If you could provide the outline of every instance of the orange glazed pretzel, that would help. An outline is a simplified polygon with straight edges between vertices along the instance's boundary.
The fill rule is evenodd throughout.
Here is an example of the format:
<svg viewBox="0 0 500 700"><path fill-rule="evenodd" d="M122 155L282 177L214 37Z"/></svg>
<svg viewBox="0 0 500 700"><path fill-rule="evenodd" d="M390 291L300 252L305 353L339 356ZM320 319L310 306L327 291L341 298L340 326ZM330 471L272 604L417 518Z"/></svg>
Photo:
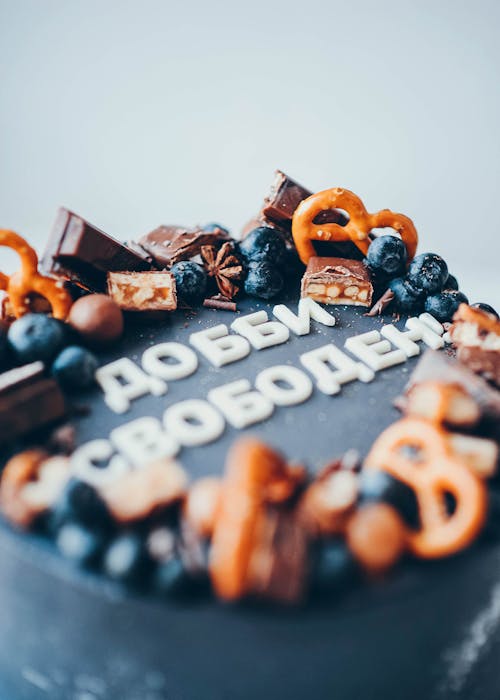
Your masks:
<svg viewBox="0 0 500 700"><path fill-rule="evenodd" d="M438 427L427 421L416 418L405 418L392 425L380 435L366 459L365 467L382 469L413 488L419 504L421 530L408 533L408 546L415 555L424 558L436 558L452 554L464 548L472 542L480 530L486 517L487 503L486 486L454 454L444 432ZM446 492L451 493L457 505L452 515L447 513L444 497ZM404 454L404 448L416 448L419 452L417 459L413 460Z"/></svg>
<svg viewBox="0 0 500 700"><path fill-rule="evenodd" d="M406 216L385 209L373 214L368 213L360 198L350 191L342 188L332 188L314 194L301 202L294 213L292 221L292 232L295 245L303 263L307 264L309 258L316 255L312 241L352 241L366 256L370 242L369 234L372 229L390 227L398 232L406 246L409 260L413 258L417 249L418 234L412 221ZM343 209L349 214L349 222L344 226L334 223L315 224L314 220L320 213L334 209Z"/></svg>
<svg viewBox="0 0 500 700"><path fill-rule="evenodd" d="M38 273L38 259L35 251L22 237L10 230L0 230L0 246L10 247L17 252L21 261L21 269L9 277L0 272L0 288L7 292L14 314L17 318L29 312L29 298L31 294L35 293L45 298L51 304L53 316L58 319L65 320L72 304L71 297L61 282L43 276Z"/></svg>

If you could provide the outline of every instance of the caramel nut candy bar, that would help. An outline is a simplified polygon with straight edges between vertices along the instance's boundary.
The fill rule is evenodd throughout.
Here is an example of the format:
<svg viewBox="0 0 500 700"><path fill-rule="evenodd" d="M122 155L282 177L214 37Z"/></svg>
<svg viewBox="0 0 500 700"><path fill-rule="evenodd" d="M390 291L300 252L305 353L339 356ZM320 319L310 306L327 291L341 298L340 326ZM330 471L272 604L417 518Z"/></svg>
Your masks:
<svg viewBox="0 0 500 700"><path fill-rule="evenodd" d="M46 249L41 261L41 267L45 272L72 282L92 292L104 292L106 287L106 275L108 271L138 271L149 270L152 266L145 254L141 255L136 251L132 250L102 231L93 226L89 222L65 208L60 208L58 215Z"/></svg>
<svg viewBox="0 0 500 700"><path fill-rule="evenodd" d="M166 507L183 498L187 485L187 475L178 463L170 459L161 459L128 472L116 480L102 487L100 493L113 517L120 522L131 522L145 518L158 509Z"/></svg>
<svg viewBox="0 0 500 700"><path fill-rule="evenodd" d="M457 358L469 367L474 372L483 376L500 387L500 321L480 309L472 308L465 304L461 304L453 319L453 324L450 331L451 339L457 350Z"/></svg>
<svg viewBox="0 0 500 700"><path fill-rule="evenodd" d="M301 296L311 298L323 304L345 304L370 307L372 298L373 289L367 269L360 261L341 258L327 257L317 257L313 256L309 260L306 271L302 279Z"/></svg>
<svg viewBox="0 0 500 700"><path fill-rule="evenodd" d="M15 368L0 375L0 446L5 444L32 431L62 418L66 413L65 399L58 384L54 379L45 377L43 364L39 361L31 364Z"/></svg>
<svg viewBox="0 0 500 700"><path fill-rule="evenodd" d="M227 234L219 229L208 232L198 228L191 228L175 226L160 226L139 239L138 245L148 253L159 267L168 268L180 261L189 259L199 254L203 245L212 245L229 240Z"/></svg>
<svg viewBox="0 0 500 700"><path fill-rule="evenodd" d="M107 288L109 296L124 310L131 311L174 311L177 307L177 302L175 280L173 274L167 271L149 271L147 272L109 272L107 276Z"/></svg>

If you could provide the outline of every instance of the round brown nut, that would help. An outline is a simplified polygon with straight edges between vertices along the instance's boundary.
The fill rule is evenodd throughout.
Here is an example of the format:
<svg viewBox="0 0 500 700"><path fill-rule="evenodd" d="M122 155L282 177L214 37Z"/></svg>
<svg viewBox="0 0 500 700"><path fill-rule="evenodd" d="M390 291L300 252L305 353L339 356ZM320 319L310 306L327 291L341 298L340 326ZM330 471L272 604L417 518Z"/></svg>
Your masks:
<svg viewBox="0 0 500 700"><path fill-rule="evenodd" d="M123 333L123 313L117 304L109 297L103 294L92 294L80 298L72 305L68 319L69 324L80 333L83 338L92 344L106 344L118 339Z"/></svg>
<svg viewBox="0 0 500 700"><path fill-rule="evenodd" d="M219 498L221 490L221 479L214 477L205 477L195 482L188 491L184 507L184 514L187 520L196 533L201 537L209 538L212 534L214 526Z"/></svg>
<svg viewBox="0 0 500 700"><path fill-rule="evenodd" d="M406 531L403 522L395 509L384 503L374 503L363 507L354 513L347 525L346 536L348 546L355 557L368 572L377 574L382 573L395 564L403 553L406 545Z"/></svg>

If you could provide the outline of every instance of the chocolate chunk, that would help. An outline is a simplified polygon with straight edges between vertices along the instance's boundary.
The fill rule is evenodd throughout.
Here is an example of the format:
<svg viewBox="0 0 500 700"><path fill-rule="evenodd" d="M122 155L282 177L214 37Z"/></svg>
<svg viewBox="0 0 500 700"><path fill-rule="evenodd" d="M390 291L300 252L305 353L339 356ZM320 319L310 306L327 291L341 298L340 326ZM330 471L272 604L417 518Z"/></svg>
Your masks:
<svg viewBox="0 0 500 700"><path fill-rule="evenodd" d="M5 445L9 442L32 431L57 420L65 415L66 409L64 397L56 381L44 376L44 366L40 361L13 369L0 375L0 445Z"/></svg>
<svg viewBox="0 0 500 700"><path fill-rule="evenodd" d="M138 243L146 252L150 254L158 266L168 268L180 261L189 259L200 253L202 245L214 245L229 239L227 233L220 228L213 231L205 231L199 228L190 228L175 226L161 226L139 239Z"/></svg>
<svg viewBox="0 0 500 700"><path fill-rule="evenodd" d="M83 218L64 208L60 208L50 239L41 261L41 267L45 272L72 282L90 291L101 292L106 289L106 275L108 271L142 271L152 269L146 253L142 255L138 252L130 249L102 231L93 226Z"/></svg>
<svg viewBox="0 0 500 700"><path fill-rule="evenodd" d="M108 294L122 309L130 311L171 311L177 309L177 303L175 279L172 273L167 271L150 271L146 272L109 272L107 278Z"/></svg>
<svg viewBox="0 0 500 700"><path fill-rule="evenodd" d="M384 293L373 306L370 310L365 316L373 317L382 314L389 305L393 302L394 298L394 294L391 289L387 289Z"/></svg>
<svg viewBox="0 0 500 700"><path fill-rule="evenodd" d="M328 304L344 304L366 306L370 306L373 292L369 273L363 262L341 258L323 257L312 257L309 261L306 271L302 279L301 297L309 297L321 303Z"/></svg>

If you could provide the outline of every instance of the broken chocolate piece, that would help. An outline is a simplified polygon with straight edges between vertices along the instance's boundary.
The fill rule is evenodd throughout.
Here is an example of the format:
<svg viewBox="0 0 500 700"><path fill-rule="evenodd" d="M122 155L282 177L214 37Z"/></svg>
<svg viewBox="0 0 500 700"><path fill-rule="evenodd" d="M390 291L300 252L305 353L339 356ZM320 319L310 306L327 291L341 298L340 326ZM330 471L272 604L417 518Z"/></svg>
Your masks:
<svg viewBox="0 0 500 700"><path fill-rule="evenodd" d="M453 324L450 330L450 335L453 343L457 350L457 358L465 364L474 372L483 376L500 387L500 322L490 314L478 308L472 308L462 303L453 318Z"/></svg>
<svg viewBox="0 0 500 700"><path fill-rule="evenodd" d="M55 380L44 376L44 366L40 361L10 370L0 375L0 445L5 445L10 441L55 421L63 417L66 412L65 400L60 388Z"/></svg>
<svg viewBox="0 0 500 700"><path fill-rule="evenodd" d="M108 295L124 310L131 311L174 311L177 307L175 279L172 273L167 271L149 271L147 272L110 272L107 276Z"/></svg>
<svg viewBox="0 0 500 700"><path fill-rule="evenodd" d="M394 299L394 294L391 289L387 289L384 293L372 307L369 312L365 315L371 317L381 315Z"/></svg>
<svg viewBox="0 0 500 700"><path fill-rule="evenodd" d="M370 306L373 292L369 273L363 262L341 258L321 257L311 257L302 280L301 297L308 297L325 304L344 304L364 306Z"/></svg>
<svg viewBox="0 0 500 700"><path fill-rule="evenodd" d="M199 254L203 245L215 245L229 239L227 233L220 228L213 231L205 231L200 228L189 228L177 226L161 226L141 237L137 244L151 255L158 266L168 268L180 261L189 259Z"/></svg>
<svg viewBox="0 0 500 700"><path fill-rule="evenodd" d="M210 297L204 300L203 305L206 308L210 308L220 310L225 310L235 312L237 311L237 306L235 302L219 294L212 297Z"/></svg>
<svg viewBox="0 0 500 700"><path fill-rule="evenodd" d="M41 268L47 273L74 283L92 292L103 292L106 288L106 275L108 271L142 271L151 269L151 265L146 256L132 250L102 231L93 226L83 218L64 208L60 208L50 239L41 261Z"/></svg>

